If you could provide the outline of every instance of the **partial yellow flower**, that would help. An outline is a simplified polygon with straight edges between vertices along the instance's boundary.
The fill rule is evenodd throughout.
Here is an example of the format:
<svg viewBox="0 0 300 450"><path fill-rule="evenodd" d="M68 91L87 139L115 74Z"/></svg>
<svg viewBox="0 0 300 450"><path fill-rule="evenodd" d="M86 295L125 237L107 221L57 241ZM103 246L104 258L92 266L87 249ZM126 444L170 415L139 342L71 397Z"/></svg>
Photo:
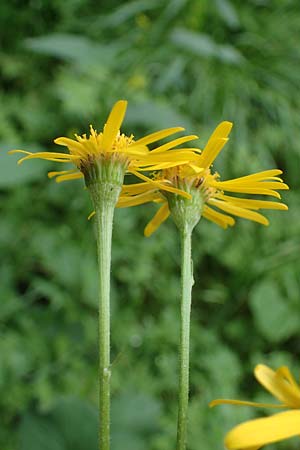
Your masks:
<svg viewBox="0 0 300 450"><path fill-rule="evenodd" d="M227 227L235 225L235 220L232 216L240 217L260 223L267 226L270 222L257 211L263 209L288 210L285 204L276 202L236 197L226 193L242 194L267 195L280 199L279 190L287 190L288 187L279 176L283 171L275 169L265 171L221 182L218 172L212 172L212 164L228 140L228 136L232 127L232 123L225 121L219 124L209 139L203 151L193 148L194 156L190 161L171 167L163 163L147 166L147 170L160 170L154 181L158 183L169 184L175 188L189 192L193 189L199 189L202 194L203 202L201 214L207 219L226 229ZM147 182L128 187L124 185L118 205L120 207L139 204L151 201L161 204L161 207L145 229L145 235L150 236L170 214L168 199L163 189L155 189L155 184Z"/></svg>
<svg viewBox="0 0 300 450"><path fill-rule="evenodd" d="M90 125L90 135L83 134L82 136L76 135L74 140L67 137L58 137L53 141L58 145L68 147L69 153L49 152L40 152L34 153L22 150L12 150L8 153L21 153L26 155L18 161L19 164L26 160L37 158L55 162L72 163L76 166L72 170L54 171L47 173L50 178L55 177L57 182L67 181L84 177L94 163L98 161L106 161L115 159L123 163L127 172L134 174L139 177L139 171L151 165L158 167L162 164L167 164L168 167L172 167L190 160L192 153L190 149L173 149L177 146L197 138L197 136L191 135L178 138L158 147L154 150L150 151L147 146L185 129L181 127L170 128L155 132L135 141L133 135L127 136L119 131L124 119L127 107L127 101L119 100L112 108L102 132L98 132ZM158 184L166 190L179 193L178 189L171 186L171 183L166 180ZM142 180L146 180L151 184L153 181L141 174ZM155 186L159 186L156 182Z"/></svg>
<svg viewBox="0 0 300 450"><path fill-rule="evenodd" d="M256 366L254 372L256 379L281 403L277 404L269 404L235 400L219 399L215 400L210 403L210 407L222 404L242 405L259 407L276 408L289 408L290 410L273 415L269 417L251 420L241 424L232 429L225 437L225 447L230 450L257 449L265 445L283 440L300 434L300 386L296 381L286 366L282 366L275 371L262 364Z"/></svg>

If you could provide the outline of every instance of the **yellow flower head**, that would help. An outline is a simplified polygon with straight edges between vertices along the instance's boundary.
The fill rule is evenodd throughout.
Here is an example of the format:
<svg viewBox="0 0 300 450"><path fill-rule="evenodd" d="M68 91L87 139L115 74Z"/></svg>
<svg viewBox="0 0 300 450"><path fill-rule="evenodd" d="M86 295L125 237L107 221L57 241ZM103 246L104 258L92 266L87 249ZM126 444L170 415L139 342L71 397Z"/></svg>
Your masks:
<svg viewBox="0 0 300 450"><path fill-rule="evenodd" d="M8 153L21 153L27 155L18 161L19 164L28 159L38 158L56 162L71 163L75 163L75 168L70 170L55 172L49 172L48 177L56 177L57 182L83 178L94 163L111 160L115 160L121 162L127 171L137 175L140 169L154 164L158 167L160 163L167 164L173 166L188 161L192 150L186 149L178 149L173 152L169 151L178 145L196 138L198 136L186 136L167 143L159 147L153 151L149 151L147 146L180 131L185 129L181 127L169 128L153 133L135 141L133 135L127 136L119 131L125 116L127 105L127 101L121 100L115 104L110 113L102 132L98 132L90 125L90 135L83 134L82 136L76 135L74 140L66 137L58 137L53 141L58 145L68 147L69 153L47 152L32 153L24 150L13 150Z"/></svg>
<svg viewBox="0 0 300 450"><path fill-rule="evenodd" d="M228 136L232 127L232 123L224 121L215 129L203 151L194 148L193 157L189 161L170 168L166 165L147 166L149 170L161 169L154 181L161 184L167 183L177 189L190 191L194 189L201 191L203 201L201 215L224 228L234 225L235 221L232 216L242 217L265 225L269 224L268 220L257 211L261 209L269 209L288 210L287 205L280 203L232 196L226 193L267 195L281 199L278 190L284 190L289 189L279 176L283 172L277 169L269 170L221 182L218 172L212 172L211 167L214 161L228 140ZM170 214L169 202L163 188L155 189L155 184L141 183L130 187L124 186L119 202L119 207L153 201L162 205L145 229L145 236L151 235Z"/></svg>
<svg viewBox="0 0 300 450"><path fill-rule="evenodd" d="M300 386L295 380L287 367L283 366L275 371L264 365L257 365L254 372L256 378L274 397L280 401L280 404L268 404L245 401L220 399L215 400L210 403L211 407L222 404L244 405L249 406L273 408L289 408L290 410L264 418L251 420L239 425L231 430L225 437L225 447L230 450L257 449L265 445L283 440L294 436L299 435L300 425Z"/></svg>

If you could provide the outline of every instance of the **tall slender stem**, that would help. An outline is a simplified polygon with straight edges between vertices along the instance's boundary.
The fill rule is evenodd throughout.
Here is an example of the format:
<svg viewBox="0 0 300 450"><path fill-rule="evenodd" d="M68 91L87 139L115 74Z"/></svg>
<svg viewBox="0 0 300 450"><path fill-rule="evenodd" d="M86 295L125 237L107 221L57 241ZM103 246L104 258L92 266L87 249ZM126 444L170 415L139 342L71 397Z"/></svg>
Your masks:
<svg viewBox="0 0 300 450"><path fill-rule="evenodd" d="M110 281L111 259L111 248L114 205L101 200L96 206L95 210L96 214L97 248L99 271L99 408L100 412L99 417L99 450L109 450L110 446L110 379L111 375L110 362Z"/></svg>
<svg viewBox="0 0 300 450"><path fill-rule="evenodd" d="M86 185L90 193L94 205L95 213L97 252L99 272L99 450L110 450L110 380L111 376L110 355L110 281L111 259L112 234L114 210L119 198L123 182L126 169L127 160L118 156L118 154L111 153L110 157L100 157L87 166L84 173Z"/></svg>
<svg viewBox="0 0 300 450"><path fill-rule="evenodd" d="M191 252L191 232L190 227L185 227L180 231L181 241L181 308L180 337L179 362L180 365L179 378L178 407L177 441L177 450L186 450L188 414L189 386L189 352L190 330L190 323L191 303L193 279Z"/></svg>

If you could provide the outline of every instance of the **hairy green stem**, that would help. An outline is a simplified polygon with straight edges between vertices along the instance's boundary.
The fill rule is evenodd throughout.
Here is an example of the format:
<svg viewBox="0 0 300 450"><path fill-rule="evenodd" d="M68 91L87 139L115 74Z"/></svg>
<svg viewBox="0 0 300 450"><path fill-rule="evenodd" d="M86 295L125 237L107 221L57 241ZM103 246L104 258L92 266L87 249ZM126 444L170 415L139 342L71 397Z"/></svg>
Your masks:
<svg viewBox="0 0 300 450"><path fill-rule="evenodd" d="M179 363L180 367L179 372L178 410L177 437L177 450L186 450L188 414L189 388L189 353L190 331L190 324L191 302L193 280L191 250L191 238L192 232L189 226L182 228L180 233L181 239L181 310L180 333Z"/></svg>
<svg viewBox="0 0 300 450"><path fill-rule="evenodd" d="M96 160L90 165L85 168L85 181L93 202L95 210L96 238L97 244L97 251L99 274L99 450L110 450L110 380L111 376L110 353L110 282L111 260L112 234L114 212L122 187L126 166L125 162L112 155L111 158L102 158Z"/></svg>
<svg viewBox="0 0 300 450"><path fill-rule="evenodd" d="M104 204L100 202L96 207L96 214L97 250L99 270L99 408L100 412L99 417L99 450L109 450L110 446L110 379L111 375L110 360L110 281L111 259L111 248L114 205Z"/></svg>

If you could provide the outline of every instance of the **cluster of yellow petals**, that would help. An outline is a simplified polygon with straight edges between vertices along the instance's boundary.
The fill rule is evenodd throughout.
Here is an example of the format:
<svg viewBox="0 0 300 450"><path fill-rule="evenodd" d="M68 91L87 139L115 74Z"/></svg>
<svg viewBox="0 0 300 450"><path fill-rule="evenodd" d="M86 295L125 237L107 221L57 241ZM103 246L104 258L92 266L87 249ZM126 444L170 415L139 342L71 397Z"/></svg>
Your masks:
<svg viewBox="0 0 300 450"><path fill-rule="evenodd" d="M232 216L240 217L254 221L267 226L269 221L257 210L266 209L288 210L287 205L277 202L237 197L227 194L227 192L237 194L252 194L264 196L271 196L280 199L279 190L287 190L288 187L279 176L283 171L276 169L264 171L250 175L225 181L220 181L219 173L211 173L211 166L218 155L228 140L228 136L233 124L224 120L215 130L209 139L203 151L199 149L194 149L193 159L170 169L166 164L156 176L153 184L147 182L129 186L124 186L118 205L119 207L132 206L152 201L161 204L160 208L145 229L145 235L150 236L170 214L167 198L163 194L162 188L155 189L155 183L169 183L178 189L178 181L183 180L188 182L202 190L205 204L202 212L202 216L224 228L235 225L235 220Z"/></svg>
<svg viewBox="0 0 300 450"><path fill-rule="evenodd" d="M171 167L187 162L192 158L193 154L192 149L188 148L184 148L176 149L177 146L197 138L195 135L183 136L158 147L151 151L148 148L149 145L184 130L182 127L174 127L158 131L148 135L135 141L133 135L129 136L120 133L120 129L125 116L128 101L120 100L112 108L102 132L97 132L91 125L89 137L85 133L81 136L75 134L75 139L71 139L67 137L58 137L53 141L58 145L68 147L69 153L47 152L38 152L34 153L22 150L12 150L8 153L20 153L26 155L18 161L19 164L26 160L38 158L50 161L68 163L74 163L75 168L64 171L53 171L48 174L49 178L56 177L57 182L67 181L84 177L84 168L93 163L98 158L102 157L109 158L113 155L126 163L127 167L127 172L135 175L139 177L139 172L144 170L147 171L150 166L155 170L161 169L161 166L166 164ZM165 186L165 189L174 192L179 192L172 187ZM151 184L151 180L141 174L143 180L146 178ZM161 186L171 184L167 182L158 185Z"/></svg>
<svg viewBox="0 0 300 450"><path fill-rule="evenodd" d="M129 185L124 184L117 207L134 206L149 202L160 203L160 208L145 229L145 236L151 235L170 214L166 192L177 194L190 199L191 195L180 188L180 181L184 181L200 189L203 194L204 204L202 216L224 228L234 225L235 220L233 216L245 218L266 225L270 222L257 211L263 209L287 210L287 206L283 203L232 196L227 193L271 196L281 199L278 191L289 189L279 176L283 172L277 169L269 170L226 181L221 181L218 173L211 173L211 166L226 143L233 124L227 121L220 123L210 137L203 151L198 148L179 148L177 147L197 138L195 135L184 136L170 141L150 150L147 146L183 130L182 127L168 128L151 134L137 140L121 133L120 129L126 113L127 101L119 100L112 109L102 132L98 132L90 125L90 135L75 135L75 139L60 137L53 141L58 145L67 147L70 153L46 152L31 153L23 150L13 150L9 153L21 153L26 155L18 163L29 159L38 158L56 162L72 163L76 166L70 170L48 172L48 177L55 177L57 182L67 181L84 177L85 168L99 158L109 158L113 155L126 163L127 172L136 176L142 182Z"/></svg>
<svg viewBox="0 0 300 450"><path fill-rule="evenodd" d="M255 450L265 445L280 441L285 439L299 435L300 425L300 387L286 366L281 367L275 371L264 365L260 364L255 369L254 373L256 378L263 387L273 395L281 403L277 404L269 404L235 400L219 399L215 400L210 403L211 407L222 404L241 405L268 408L281 408L289 410L268 417L251 420L241 424L232 429L225 437L225 445L228 450L239 450L248 449Z"/></svg>

